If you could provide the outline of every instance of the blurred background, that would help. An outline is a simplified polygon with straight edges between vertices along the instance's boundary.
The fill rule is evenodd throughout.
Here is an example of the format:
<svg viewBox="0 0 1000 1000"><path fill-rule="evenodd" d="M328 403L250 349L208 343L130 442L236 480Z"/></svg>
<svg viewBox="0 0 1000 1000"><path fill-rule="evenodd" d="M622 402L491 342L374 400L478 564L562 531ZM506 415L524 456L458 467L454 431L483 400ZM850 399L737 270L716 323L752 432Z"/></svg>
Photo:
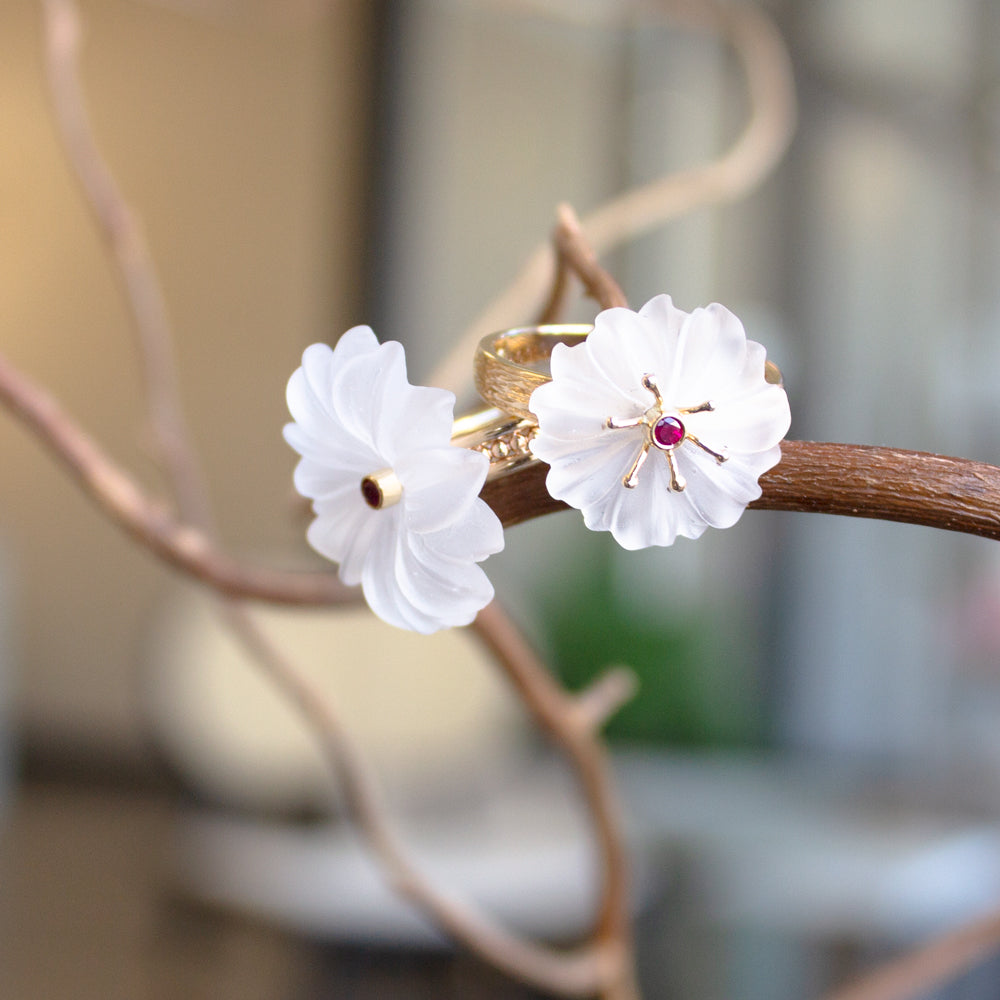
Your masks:
<svg viewBox="0 0 1000 1000"><path fill-rule="evenodd" d="M716 40L610 0L175 0L87 0L82 73L99 144L142 222L168 298L184 395L228 550L262 561L314 567L290 485L294 456L281 439L285 383L305 346L363 322L405 345L417 383L550 229L558 201L584 212L627 186L710 159L739 133L747 108L734 55ZM566 513L513 529L488 569L501 597L572 686L616 662L635 667L643 689L610 726L635 855L641 973L649 997L781 1000L815 995L879 957L994 907L1000 896L1000 560L989 542L914 527L809 515L750 512L734 529L665 550L625 553ZM11 420L0 420L0 994L4 997L535 997L446 947L386 892L338 817L339 805L306 733L216 626L207 603L109 525ZM1000 10L989 0L775 0L767 5L791 49L800 103L799 131L779 171L742 203L694 212L617 253L609 263L635 306L664 290L683 308L724 301L783 369L793 408L792 437L911 447L1000 463ZM594 886L573 793L476 647L463 635L413 638L352 612L338 616L266 611L266 625L339 700L429 868L522 928L559 940L584 926ZM4 353L42 383L150 489L162 488L148 453L134 347L118 282L58 147L44 85L40 6L11 0L0 6L0 328ZM994 997L997 967L979 968L935 997Z"/></svg>

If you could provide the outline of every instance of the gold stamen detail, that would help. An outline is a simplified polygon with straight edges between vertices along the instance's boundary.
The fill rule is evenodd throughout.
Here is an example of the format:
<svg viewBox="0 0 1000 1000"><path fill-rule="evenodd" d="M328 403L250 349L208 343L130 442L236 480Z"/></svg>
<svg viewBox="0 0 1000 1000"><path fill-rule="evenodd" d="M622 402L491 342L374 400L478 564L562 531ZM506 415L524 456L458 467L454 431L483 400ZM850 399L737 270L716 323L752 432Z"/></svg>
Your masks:
<svg viewBox="0 0 1000 1000"><path fill-rule="evenodd" d="M728 456L714 450L706 445L694 435L686 432L685 439L689 440L702 450L716 459L717 463L721 465L728 460Z"/></svg>
<svg viewBox="0 0 1000 1000"><path fill-rule="evenodd" d="M677 467L676 460L673 450L665 452L667 459L671 476L670 489L674 492L683 492L686 487L686 482L679 472Z"/></svg>
<svg viewBox="0 0 1000 1000"><path fill-rule="evenodd" d="M634 489L638 483L638 473L648 456L650 445L646 441L637 455L625 477L624 476L622 482L626 489Z"/></svg>

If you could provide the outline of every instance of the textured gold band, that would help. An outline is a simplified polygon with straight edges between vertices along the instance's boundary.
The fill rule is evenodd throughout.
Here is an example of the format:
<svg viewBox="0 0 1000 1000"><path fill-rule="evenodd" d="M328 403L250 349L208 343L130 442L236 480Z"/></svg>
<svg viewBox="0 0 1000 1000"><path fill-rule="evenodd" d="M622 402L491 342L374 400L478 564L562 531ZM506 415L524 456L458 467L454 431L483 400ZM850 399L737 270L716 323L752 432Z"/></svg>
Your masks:
<svg viewBox="0 0 1000 1000"><path fill-rule="evenodd" d="M515 328L486 336L479 343L474 363L475 386L482 399L500 411L527 421L536 421L529 407L530 397L536 388L550 381L549 362L553 347L558 343L573 345L583 342L594 327L587 324L563 324ZM770 361L765 361L765 378L768 383L782 385L784 380L778 366Z"/></svg>
<svg viewBox="0 0 1000 1000"><path fill-rule="evenodd" d="M486 336L479 343L474 364L475 387L484 401L511 415L534 421L534 417L527 405L535 388L550 381L549 358L556 343L578 344L585 340L594 327L588 324L562 324L515 328Z"/></svg>

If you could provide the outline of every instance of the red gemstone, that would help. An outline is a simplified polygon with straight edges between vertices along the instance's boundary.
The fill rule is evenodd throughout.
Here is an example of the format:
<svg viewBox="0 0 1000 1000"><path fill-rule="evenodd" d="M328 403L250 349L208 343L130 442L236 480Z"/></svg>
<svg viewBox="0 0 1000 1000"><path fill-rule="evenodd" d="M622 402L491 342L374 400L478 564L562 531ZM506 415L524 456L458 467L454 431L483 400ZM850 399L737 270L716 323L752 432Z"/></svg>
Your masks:
<svg viewBox="0 0 1000 1000"><path fill-rule="evenodd" d="M655 444L662 449L670 449L682 442L685 436L684 424L675 416L662 416L655 424L653 428L653 436Z"/></svg>
<svg viewBox="0 0 1000 1000"><path fill-rule="evenodd" d="M370 477L365 477L361 483L361 493L366 503L373 509L381 509L383 498L381 490L375 480Z"/></svg>

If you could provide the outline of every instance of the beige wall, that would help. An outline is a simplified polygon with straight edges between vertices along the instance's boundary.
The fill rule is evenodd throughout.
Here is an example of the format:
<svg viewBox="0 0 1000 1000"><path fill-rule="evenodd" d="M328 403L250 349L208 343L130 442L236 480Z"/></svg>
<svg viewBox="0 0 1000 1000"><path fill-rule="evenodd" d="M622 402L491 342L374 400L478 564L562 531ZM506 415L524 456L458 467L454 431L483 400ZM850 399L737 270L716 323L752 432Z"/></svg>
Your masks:
<svg viewBox="0 0 1000 1000"><path fill-rule="evenodd" d="M279 18L199 19L164 6L117 0L94 0L82 6L86 29L83 70L98 138L129 198L144 220L176 327L178 356L190 421L204 454L222 532L233 550L301 551L301 528L289 517L293 456L281 440L284 385L304 345L358 322L363 155L368 81L367 4L362 0L338 0L327 13L294 20L278 2ZM148 485L156 485L144 453L136 370L128 319L116 281L57 145L46 103L40 51L40 6L31 0L4 0L0 16L0 350L57 394L73 414ZM142 747L135 683L146 623L168 578L166 571L109 525L19 427L0 417L0 570L6 578L3 606L12 642L2 669L15 672L15 712L33 731L48 738L95 737L128 754Z"/></svg>

